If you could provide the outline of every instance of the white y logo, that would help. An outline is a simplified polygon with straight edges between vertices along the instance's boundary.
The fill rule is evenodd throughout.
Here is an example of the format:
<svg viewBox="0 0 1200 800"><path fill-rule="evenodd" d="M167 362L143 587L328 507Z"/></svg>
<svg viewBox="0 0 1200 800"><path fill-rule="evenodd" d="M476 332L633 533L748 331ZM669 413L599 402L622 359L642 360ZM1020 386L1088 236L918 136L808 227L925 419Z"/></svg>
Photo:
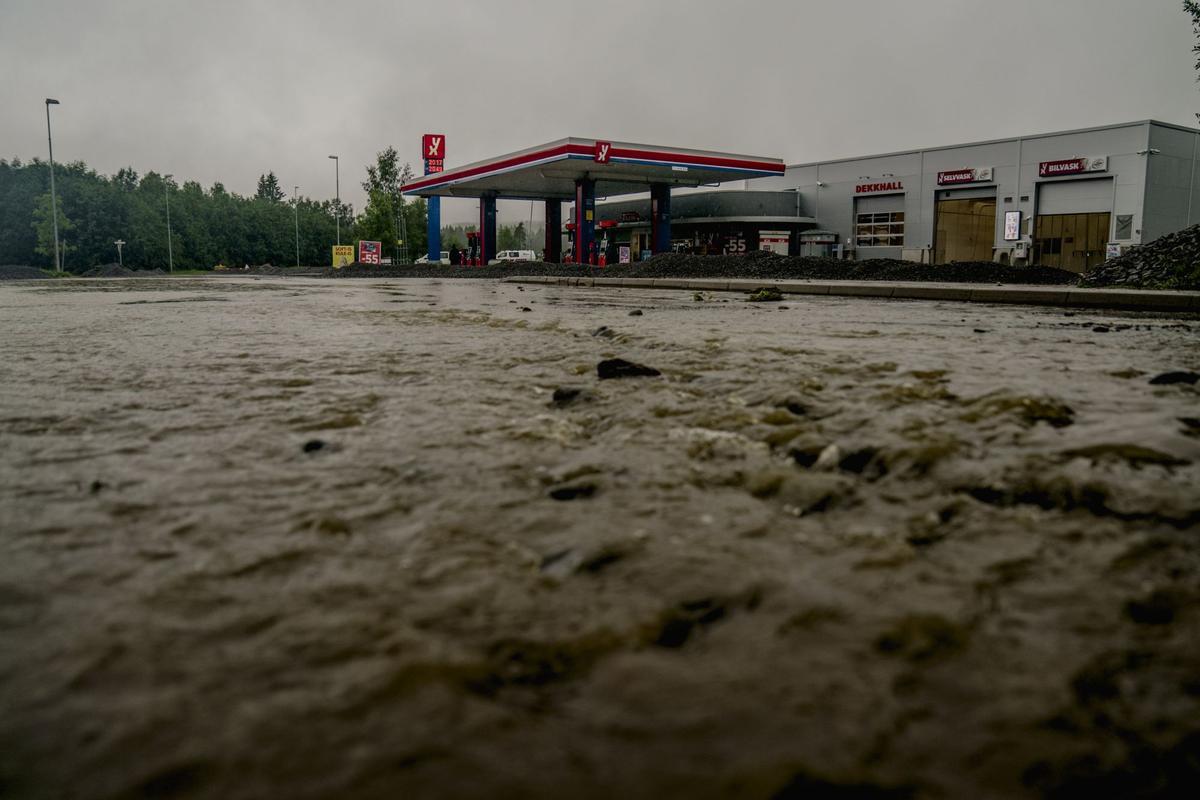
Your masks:
<svg viewBox="0 0 1200 800"><path fill-rule="evenodd" d="M431 137L428 156L430 158L436 158L441 148L441 137Z"/></svg>

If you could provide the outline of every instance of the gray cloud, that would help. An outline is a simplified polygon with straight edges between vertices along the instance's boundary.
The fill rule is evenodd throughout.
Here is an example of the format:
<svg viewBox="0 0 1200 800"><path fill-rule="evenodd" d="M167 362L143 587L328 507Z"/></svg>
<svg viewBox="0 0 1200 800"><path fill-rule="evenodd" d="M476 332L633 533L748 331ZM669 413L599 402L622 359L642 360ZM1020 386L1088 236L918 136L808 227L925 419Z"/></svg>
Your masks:
<svg viewBox="0 0 1200 800"><path fill-rule="evenodd" d="M1193 125L1197 100L1189 25L1176 0L858 0L587 0L426 0L422 2L180 2L0 0L0 157L45 157L43 97L54 96L64 103L54 110L56 158L83 160L106 174L126 165L250 193L259 173L274 169L284 186L318 198L334 195L331 152L342 156L342 196L361 207L363 166L388 144L416 163L423 131L445 133L452 165L571 135L746 152L799 162L1148 118ZM444 204L446 219L470 219L474 206L468 200ZM528 216L528 204L506 204L501 211L514 219Z"/></svg>

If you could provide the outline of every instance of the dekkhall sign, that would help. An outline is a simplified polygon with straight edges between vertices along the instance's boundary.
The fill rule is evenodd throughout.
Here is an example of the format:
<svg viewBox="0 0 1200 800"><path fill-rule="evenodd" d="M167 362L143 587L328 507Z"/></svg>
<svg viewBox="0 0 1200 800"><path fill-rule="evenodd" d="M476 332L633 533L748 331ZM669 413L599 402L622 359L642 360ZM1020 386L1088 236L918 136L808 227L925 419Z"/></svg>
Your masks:
<svg viewBox="0 0 1200 800"><path fill-rule="evenodd" d="M855 194L861 194L894 192L904 192L904 187L902 181L897 180L887 182L859 184L855 186Z"/></svg>
<svg viewBox="0 0 1200 800"><path fill-rule="evenodd" d="M938 172L937 181L939 185L951 185L991 181L993 177L993 169L988 166Z"/></svg>
<svg viewBox="0 0 1200 800"><path fill-rule="evenodd" d="M1108 171L1108 157L1080 157L1077 158L1040 162L1039 167L1039 177L1053 177L1086 173Z"/></svg>

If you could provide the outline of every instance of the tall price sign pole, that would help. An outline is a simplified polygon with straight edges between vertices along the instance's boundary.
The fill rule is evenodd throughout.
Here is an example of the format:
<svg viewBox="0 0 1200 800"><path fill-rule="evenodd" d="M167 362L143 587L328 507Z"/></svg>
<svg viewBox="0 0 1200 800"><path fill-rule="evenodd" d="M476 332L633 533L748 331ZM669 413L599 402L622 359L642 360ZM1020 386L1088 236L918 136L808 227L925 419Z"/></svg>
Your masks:
<svg viewBox="0 0 1200 800"><path fill-rule="evenodd" d="M440 197L427 197L427 218L428 222L427 235L428 249L427 256L430 264L440 263L441 253L440 226ZM422 147L425 176L444 171L445 147L445 136L441 134L424 134L422 141Z"/></svg>

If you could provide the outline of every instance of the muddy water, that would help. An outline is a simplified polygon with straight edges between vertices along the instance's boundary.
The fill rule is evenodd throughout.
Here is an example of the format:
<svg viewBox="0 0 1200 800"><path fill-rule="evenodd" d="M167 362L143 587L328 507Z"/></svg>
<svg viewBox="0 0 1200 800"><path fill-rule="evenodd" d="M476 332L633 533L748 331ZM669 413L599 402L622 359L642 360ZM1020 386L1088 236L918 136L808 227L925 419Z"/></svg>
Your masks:
<svg viewBox="0 0 1200 800"><path fill-rule="evenodd" d="M19 797L766 797L1170 796L1194 776L1200 747L1200 402L1196 386L1149 384L1156 373L1200 367L1197 319L964 305L802 298L751 305L734 296L465 283L162 280L0 285L0 795ZM662 378L597 381L596 362L617 356L662 369Z"/></svg>

